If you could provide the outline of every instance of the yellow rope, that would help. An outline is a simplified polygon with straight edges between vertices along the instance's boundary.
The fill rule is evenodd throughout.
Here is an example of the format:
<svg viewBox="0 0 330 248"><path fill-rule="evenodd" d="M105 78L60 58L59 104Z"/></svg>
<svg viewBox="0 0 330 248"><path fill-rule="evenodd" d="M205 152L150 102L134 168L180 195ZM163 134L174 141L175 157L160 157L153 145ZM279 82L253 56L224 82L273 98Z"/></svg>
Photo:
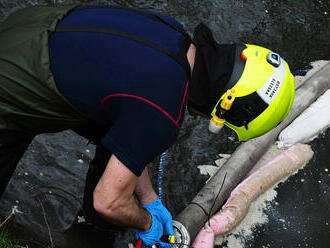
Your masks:
<svg viewBox="0 0 330 248"><path fill-rule="evenodd" d="M12 211L10 215L2 222L0 224L0 228L12 217L15 213Z"/></svg>

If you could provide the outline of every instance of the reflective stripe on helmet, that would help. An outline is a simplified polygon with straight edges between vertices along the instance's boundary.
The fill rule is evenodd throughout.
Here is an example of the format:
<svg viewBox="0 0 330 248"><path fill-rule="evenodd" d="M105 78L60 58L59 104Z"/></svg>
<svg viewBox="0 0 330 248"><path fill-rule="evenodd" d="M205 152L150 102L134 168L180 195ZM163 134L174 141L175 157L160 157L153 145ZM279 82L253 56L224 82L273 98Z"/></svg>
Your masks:
<svg viewBox="0 0 330 248"><path fill-rule="evenodd" d="M269 78L266 82L260 89L256 91L257 93L268 105L271 104L274 99L275 99L283 84L286 73L286 65L285 61L281 58L280 59L280 63L279 67L275 67L273 72Z"/></svg>

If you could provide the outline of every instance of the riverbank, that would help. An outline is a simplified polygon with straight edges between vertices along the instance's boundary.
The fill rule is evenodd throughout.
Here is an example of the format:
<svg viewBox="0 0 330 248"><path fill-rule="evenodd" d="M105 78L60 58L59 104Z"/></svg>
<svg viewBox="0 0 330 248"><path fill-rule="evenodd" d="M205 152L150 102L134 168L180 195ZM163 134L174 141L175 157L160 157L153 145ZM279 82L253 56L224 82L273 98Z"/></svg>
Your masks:
<svg viewBox="0 0 330 248"><path fill-rule="evenodd" d="M0 247L3 248L30 248L26 245L27 246L22 246L18 244L18 241L12 240L9 233L8 229L4 228L1 228L0 231Z"/></svg>

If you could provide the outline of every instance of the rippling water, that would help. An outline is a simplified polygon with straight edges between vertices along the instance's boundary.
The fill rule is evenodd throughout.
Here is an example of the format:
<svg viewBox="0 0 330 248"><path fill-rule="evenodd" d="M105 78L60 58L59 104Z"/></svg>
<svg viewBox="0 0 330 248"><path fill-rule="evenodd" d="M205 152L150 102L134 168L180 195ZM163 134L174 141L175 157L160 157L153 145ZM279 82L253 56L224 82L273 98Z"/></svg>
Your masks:
<svg viewBox="0 0 330 248"><path fill-rule="evenodd" d="M329 0L321 1L302 0L264 1L240 0L171 0L163 1L149 0L105 1L27 0L0 0L0 21L16 10L29 5L76 3L104 3L143 8L160 12L172 16L184 24L188 31L192 33L195 26L202 22L210 26L219 42L223 43L240 42L260 44L280 53L289 63L292 70L308 68L309 62L321 59L330 59L330 4ZM94 147L90 146L86 147L84 140L69 132L56 135L41 135L34 141L19 167L4 197L0 203L0 213L3 217L13 205L18 205L25 214L17 216L15 220L23 230L32 230L31 236L35 235L37 242L45 242L49 240L40 206L40 202L44 203L47 207L46 211L55 240L60 247L95 247L95 243L89 244L74 228L64 235L61 233L71 225L80 205L87 165L92 156ZM213 164L219 153L231 153L237 145L228 138L231 133L226 129L218 137L207 133L207 122L186 115L184 125L177 141L170 150L164 178L164 183L165 202L174 215L182 210L203 185L206 178L200 174L196 166L202 164ZM116 247L127 247L127 241L132 239L131 234L121 235L117 238ZM94 234L100 242L99 247L107 247L105 235ZM154 166L151 173L155 176L157 170ZM315 145L316 149L326 143L324 139L322 144ZM17 237L23 238L18 231ZM157 160L152 164L157 165Z"/></svg>

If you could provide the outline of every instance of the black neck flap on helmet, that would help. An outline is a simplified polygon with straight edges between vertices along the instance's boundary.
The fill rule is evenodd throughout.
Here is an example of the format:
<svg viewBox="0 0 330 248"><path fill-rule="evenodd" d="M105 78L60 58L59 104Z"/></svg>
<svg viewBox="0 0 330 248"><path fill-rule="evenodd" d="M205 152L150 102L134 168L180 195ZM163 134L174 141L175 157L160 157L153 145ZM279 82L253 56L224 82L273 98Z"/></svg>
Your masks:
<svg viewBox="0 0 330 248"><path fill-rule="evenodd" d="M192 79L189 87L188 96L188 106L207 116L211 117L211 112L224 92L228 89L235 85L235 84L239 79L243 72L245 63L241 66L234 68L235 61L240 54L246 47L245 45L229 44L218 44L215 40L210 29L202 23L195 28L193 41L196 46L196 52L194 68L192 74Z"/></svg>

